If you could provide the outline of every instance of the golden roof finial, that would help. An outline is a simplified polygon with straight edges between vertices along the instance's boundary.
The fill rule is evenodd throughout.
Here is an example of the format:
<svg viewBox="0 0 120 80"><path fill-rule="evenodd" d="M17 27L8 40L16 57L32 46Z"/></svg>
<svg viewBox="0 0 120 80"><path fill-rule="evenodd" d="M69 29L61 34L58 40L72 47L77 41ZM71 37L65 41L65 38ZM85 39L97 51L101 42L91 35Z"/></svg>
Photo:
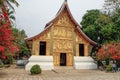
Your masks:
<svg viewBox="0 0 120 80"><path fill-rule="evenodd" d="M67 0L63 1L66 3L64 4L67 4Z"/></svg>

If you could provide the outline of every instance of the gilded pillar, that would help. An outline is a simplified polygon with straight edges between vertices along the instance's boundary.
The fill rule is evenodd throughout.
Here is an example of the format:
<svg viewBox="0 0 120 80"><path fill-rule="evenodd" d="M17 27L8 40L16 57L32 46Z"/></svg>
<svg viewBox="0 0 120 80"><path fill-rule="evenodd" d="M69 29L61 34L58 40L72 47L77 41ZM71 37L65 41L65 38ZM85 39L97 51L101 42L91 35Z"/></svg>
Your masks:
<svg viewBox="0 0 120 80"><path fill-rule="evenodd" d="M72 29L73 39L73 56L76 56L76 35L74 31L74 29Z"/></svg>
<svg viewBox="0 0 120 80"><path fill-rule="evenodd" d="M51 27L50 34L50 55L53 55L53 27Z"/></svg>
<svg viewBox="0 0 120 80"><path fill-rule="evenodd" d="M60 62L60 54L56 53L54 53L53 56L54 60L54 64L55 66L59 66Z"/></svg>
<svg viewBox="0 0 120 80"><path fill-rule="evenodd" d="M85 56L88 56L88 45L87 44L83 47L85 47L84 52L85 52Z"/></svg>
<svg viewBox="0 0 120 80"><path fill-rule="evenodd" d="M35 52L35 41L33 39L32 50L32 55L36 55Z"/></svg>
<svg viewBox="0 0 120 80"><path fill-rule="evenodd" d="M67 53L67 66L72 66L73 64L73 54L71 53Z"/></svg>
<svg viewBox="0 0 120 80"><path fill-rule="evenodd" d="M35 42L35 48L36 46L35 50L35 54L38 55L39 55L39 47L40 43L39 45L39 40Z"/></svg>
<svg viewBox="0 0 120 80"><path fill-rule="evenodd" d="M79 44L76 44L76 56L79 56Z"/></svg>

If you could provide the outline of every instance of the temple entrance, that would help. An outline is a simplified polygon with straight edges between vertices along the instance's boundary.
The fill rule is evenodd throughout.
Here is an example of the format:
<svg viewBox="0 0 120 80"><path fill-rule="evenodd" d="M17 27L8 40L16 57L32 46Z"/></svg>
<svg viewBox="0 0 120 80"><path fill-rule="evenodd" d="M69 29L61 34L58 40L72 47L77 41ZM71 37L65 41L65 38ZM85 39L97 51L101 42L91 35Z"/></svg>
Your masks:
<svg viewBox="0 0 120 80"><path fill-rule="evenodd" d="M66 53L61 53L60 56L60 66L66 66Z"/></svg>
<svg viewBox="0 0 120 80"><path fill-rule="evenodd" d="M40 47L39 51L39 55L46 55L46 42L42 41L41 40L40 45L39 49Z"/></svg>
<svg viewBox="0 0 120 80"><path fill-rule="evenodd" d="M84 44L79 44L79 56L84 56Z"/></svg>

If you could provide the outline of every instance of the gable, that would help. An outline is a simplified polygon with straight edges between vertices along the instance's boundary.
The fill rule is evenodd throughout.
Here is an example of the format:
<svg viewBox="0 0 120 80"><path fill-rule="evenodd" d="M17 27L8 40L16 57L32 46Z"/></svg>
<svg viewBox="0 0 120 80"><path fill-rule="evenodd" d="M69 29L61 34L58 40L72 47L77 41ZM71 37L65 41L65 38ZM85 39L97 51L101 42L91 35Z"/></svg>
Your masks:
<svg viewBox="0 0 120 80"><path fill-rule="evenodd" d="M75 20L72 15L70 11L67 3L65 2L64 2L57 14L55 18L48 23L46 24L45 29L45 30L36 36L35 36L31 38L28 39L33 39L39 37L44 34L47 34L45 32L49 29L53 29L53 35L57 37L62 37L60 38L65 37L69 38L73 36L72 34L74 34L74 32L80 37L81 37L82 40L84 40L89 43L93 45L96 45L96 43L86 36L83 31L82 31L80 26Z"/></svg>
<svg viewBox="0 0 120 80"><path fill-rule="evenodd" d="M62 13L61 11L61 13L56 19L54 22L55 25L66 26L72 27L75 26L75 25L70 16L67 10L66 11L66 7L63 11Z"/></svg>

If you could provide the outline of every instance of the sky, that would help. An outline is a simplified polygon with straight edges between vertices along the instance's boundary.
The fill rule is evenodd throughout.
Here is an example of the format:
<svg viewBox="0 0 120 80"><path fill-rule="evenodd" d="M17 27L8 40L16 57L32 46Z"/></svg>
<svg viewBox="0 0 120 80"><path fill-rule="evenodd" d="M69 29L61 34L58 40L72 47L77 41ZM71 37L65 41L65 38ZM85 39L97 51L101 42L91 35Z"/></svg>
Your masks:
<svg viewBox="0 0 120 80"><path fill-rule="evenodd" d="M31 37L36 35L43 31L46 24L47 23L53 19L58 11L62 5L64 1L65 0L17 0L17 2L18 2L20 6L19 7L15 7L15 12L16 10L15 14L16 20L16 28L20 29L20 30L24 29L28 37ZM83 15L85 14L87 10L95 9L99 9L101 10L103 6L104 2L104 0L66 0L68 1L68 5L72 14L74 18L78 23L79 25L82 20Z"/></svg>

